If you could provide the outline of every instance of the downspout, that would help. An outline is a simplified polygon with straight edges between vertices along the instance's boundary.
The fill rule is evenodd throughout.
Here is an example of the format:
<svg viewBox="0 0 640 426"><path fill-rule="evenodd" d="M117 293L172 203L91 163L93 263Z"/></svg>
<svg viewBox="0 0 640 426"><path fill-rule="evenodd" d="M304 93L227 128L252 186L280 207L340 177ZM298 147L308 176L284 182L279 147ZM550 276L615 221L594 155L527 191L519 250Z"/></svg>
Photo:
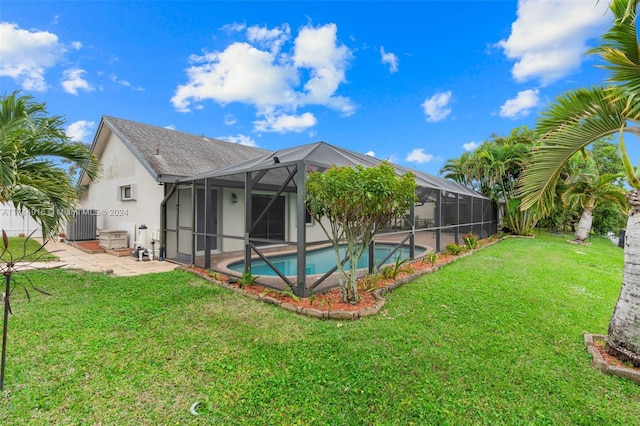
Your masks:
<svg viewBox="0 0 640 426"><path fill-rule="evenodd" d="M168 194L167 193L161 203L161 224L160 241L159 256L158 261L165 261L166 246L165 248L166 236L166 204L168 200L174 193L177 188L177 181L173 182L172 186Z"/></svg>

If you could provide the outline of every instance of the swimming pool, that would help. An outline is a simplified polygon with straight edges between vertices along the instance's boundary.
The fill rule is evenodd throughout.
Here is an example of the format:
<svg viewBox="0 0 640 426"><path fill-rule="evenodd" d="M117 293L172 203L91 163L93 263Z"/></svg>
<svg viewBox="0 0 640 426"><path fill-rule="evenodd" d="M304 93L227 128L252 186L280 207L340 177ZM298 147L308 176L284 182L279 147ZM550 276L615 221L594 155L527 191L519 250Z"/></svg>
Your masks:
<svg viewBox="0 0 640 426"><path fill-rule="evenodd" d="M336 264L334 248L331 246L307 252L306 261L306 275L324 274L333 268ZM293 276L297 275L297 256L294 252L290 254L279 255L268 258L285 276ZM278 276L262 259L254 259L251 264L251 271L252 275L261 276ZM392 244L376 244L375 249L375 262L377 263L384 259L396 246ZM393 263L399 255L401 259L409 259L409 247L404 245L386 262ZM358 268L368 268L369 258L367 250L360 259L358 263ZM228 265L228 268L239 273L244 272L244 261ZM426 250L416 246L415 253L417 257ZM346 246L341 246L342 254L346 250ZM345 267L348 268L348 262Z"/></svg>

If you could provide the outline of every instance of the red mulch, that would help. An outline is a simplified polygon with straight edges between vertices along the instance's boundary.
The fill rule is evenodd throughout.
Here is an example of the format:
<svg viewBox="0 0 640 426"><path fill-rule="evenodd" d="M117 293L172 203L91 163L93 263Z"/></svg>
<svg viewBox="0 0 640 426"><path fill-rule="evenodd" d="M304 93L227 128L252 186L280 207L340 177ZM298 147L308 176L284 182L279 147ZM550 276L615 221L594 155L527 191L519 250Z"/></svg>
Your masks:
<svg viewBox="0 0 640 426"><path fill-rule="evenodd" d="M98 250L100 249L99 245L99 241L95 240L91 241L84 241L76 242L75 244L89 250Z"/></svg>
<svg viewBox="0 0 640 426"><path fill-rule="evenodd" d="M311 301L308 297L297 300L288 295L280 293L279 291L256 284L244 287L245 291L264 296L272 297L282 302L286 302L298 307L307 308L313 308L321 310L334 310L355 311L374 306L376 302L372 290L383 288L393 283L394 279L385 279L379 276L376 281L371 277L365 277L359 281L358 295L360 300L358 304L343 303L340 289L335 288L327 292L315 295ZM448 263L458 256L439 252L437 260L433 266L426 258L402 265L410 271L398 274L397 279L402 279L408 275L418 273ZM192 266L190 270L202 276L218 279L223 282L229 282L229 277L219 273L214 273L202 268ZM481 240L480 246L485 245L487 240ZM236 282L235 287L240 287Z"/></svg>
<svg viewBox="0 0 640 426"><path fill-rule="evenodd" d="M599 339L594 339L593 343L595 347L600 353L603 359L607 365L612 366L623 367L632 369L640 372L640 367L634 367L629 364L631 363L625 363L621 361L615 357L606 352L604 346L605 346L605 342Z"/></svg>

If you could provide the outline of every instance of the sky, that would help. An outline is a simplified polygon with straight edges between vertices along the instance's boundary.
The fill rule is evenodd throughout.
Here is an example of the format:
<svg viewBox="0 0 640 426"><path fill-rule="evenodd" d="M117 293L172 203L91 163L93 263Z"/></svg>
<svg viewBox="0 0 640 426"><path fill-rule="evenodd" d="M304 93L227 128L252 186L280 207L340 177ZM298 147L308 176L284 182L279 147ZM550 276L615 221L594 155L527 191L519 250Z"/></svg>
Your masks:
<svg viewBox="0 0 640 426"><path fill-rule="evenodd" d="M548 103L567 90L601 84L607 77L596 56L584 54L610 26L612 18L605 1L590 0L450 1L286 1L282 2L216 1L3 1L0 5L0 93L9 94L17 90L47 104L48 113L65 117L67 134L75 140L91 144L103 114L272 150L322 141L436 175L446 161L471 150L494 135L505 136L520 126L532 127Z"/></svg>

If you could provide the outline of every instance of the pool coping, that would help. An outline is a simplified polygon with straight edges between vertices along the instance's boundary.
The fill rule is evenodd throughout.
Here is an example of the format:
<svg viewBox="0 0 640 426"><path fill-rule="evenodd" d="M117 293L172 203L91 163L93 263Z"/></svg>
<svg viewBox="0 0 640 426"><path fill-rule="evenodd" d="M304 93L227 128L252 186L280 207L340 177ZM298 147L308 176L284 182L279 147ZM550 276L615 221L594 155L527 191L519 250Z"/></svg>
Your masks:
<svg viewBox="0 0 640 426"><path fill-rule="evenodd" d="M227 267L231 264L244 261L244 256L239 254L238 256L228 258L221 261L215 265L215 271L219 272L230 277L240 279L242 274ZM272 276L258 276L255 282L258 284L277 289L281 289L287 286L286 282L278 275ZM337 270L319 284L315 291L320 292L327 291L338 286ZM306 275L306 283L308 287L326 274L324 273ZM275 256L280 256L289 255L297 253L296 248L292 248L272 253ZM416 261L425 257L428 253L429 247L422 245L415 246L424 249L424 253L420 256L415 257L412 261ZM367 275L369 272L368 268L361 268L357 270L357 278L359 279ZM314 246L312 251L323 249L334 246L330 243L323 243ZM286 275L287 279L294 283L297 279L297 275ZM263 260L257 255L253 255L251 260ZM392 244L394 243L381 241L378 244ZM391 262L384 265L394 264Z"/></svg>

